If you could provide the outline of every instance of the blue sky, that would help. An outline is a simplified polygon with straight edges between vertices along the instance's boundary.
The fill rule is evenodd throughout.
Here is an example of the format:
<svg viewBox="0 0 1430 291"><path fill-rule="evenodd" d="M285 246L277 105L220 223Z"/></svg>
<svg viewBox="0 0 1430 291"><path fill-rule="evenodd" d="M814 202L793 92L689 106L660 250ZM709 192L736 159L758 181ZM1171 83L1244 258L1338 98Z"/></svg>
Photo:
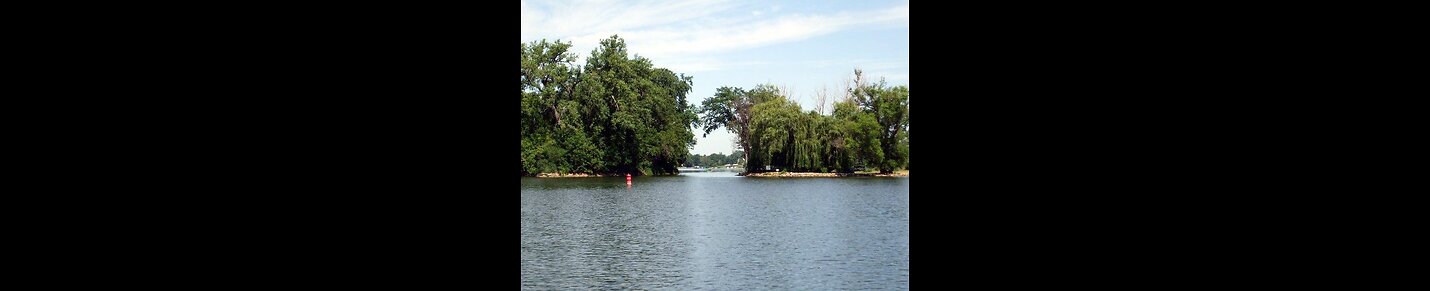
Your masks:
<svg viewBox="0 0 1430 291"><path fill-rule="evenodd" d="M714 94L716 88L723 86L750 88L763 83L785 86L806 111L815 109L815 92L824 87L830 94L829 103L842 95L841 89L856 67L864 71L866 78L883 78L891 85L909 85L909 42L908 1L722 1L705 0L645 1L581 1L521 0L521 39L523 43L544 39L571 41L580 65L601 40L615 34L625 39L630 52L651 59L654 65L694 77L689 100L697 104ZM722 128L703 138L698 131L692 154L730 153L734 147L733 135Z"/></svg>

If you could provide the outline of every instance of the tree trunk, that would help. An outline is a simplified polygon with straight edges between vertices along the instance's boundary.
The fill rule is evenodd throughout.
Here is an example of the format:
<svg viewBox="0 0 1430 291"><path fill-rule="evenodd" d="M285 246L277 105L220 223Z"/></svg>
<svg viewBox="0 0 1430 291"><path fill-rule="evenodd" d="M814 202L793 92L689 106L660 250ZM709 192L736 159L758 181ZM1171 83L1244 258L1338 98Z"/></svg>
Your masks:
<svg viewBox="0 0 1430 291"><path fill-rule="evenodd" d="M563 125L562 123L562 119L561 119L559 107L557 105L553 105L551 108L552 111L557 125L559 127Z"/></svg>

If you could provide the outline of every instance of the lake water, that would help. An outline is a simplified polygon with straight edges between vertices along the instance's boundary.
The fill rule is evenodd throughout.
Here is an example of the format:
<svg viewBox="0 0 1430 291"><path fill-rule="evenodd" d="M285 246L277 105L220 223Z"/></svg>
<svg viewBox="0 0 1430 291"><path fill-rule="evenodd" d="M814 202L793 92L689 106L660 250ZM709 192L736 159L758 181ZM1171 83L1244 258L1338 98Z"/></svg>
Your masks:
<svg viewBox="0 0 1430 291"><path fill-rule="evenodd" d="M629 188L623 178L521 179L521 289L667 289L690 290L832 290L909 289L909 177L828 178L744 178L731 173L686 173L672 177L636 177Z"/></svg>

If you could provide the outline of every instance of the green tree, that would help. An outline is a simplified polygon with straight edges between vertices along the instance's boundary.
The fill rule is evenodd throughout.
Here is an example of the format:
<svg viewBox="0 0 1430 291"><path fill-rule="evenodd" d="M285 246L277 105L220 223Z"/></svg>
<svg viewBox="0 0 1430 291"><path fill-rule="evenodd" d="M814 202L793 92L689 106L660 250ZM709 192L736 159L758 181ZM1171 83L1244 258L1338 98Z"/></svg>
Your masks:
<svg viewBox="0 0 1430 291"><path fill-rule="evenodd" d="M851 99L834 103L834 118L840 136L835 142L841 145L837 147L842 150L836 157L846 171L859 166L876 166L882 163L884 158L879 137L879 126L873 115L864 111Z"/></svg>
<svg viewBox="0 0 1430 291"><path fill-rule="evenodd" d="M700 107L701 125L703 125L704 135L708 135L711 131L723 127L735 135L737 146L744 151L738 151L747 162L746 167L747 171L756 171L756 166L749 163L752 158L749 151L757 142L751 132L750 123L753 108L756 104L766 101L773 100L779 97L777 88L771 85L762 85L748 91L735 87L718 87L715 95L705 100ZM763 163L757 162L758 167L762 167Z"/></svg>
<svg viewBox="0 0 1430 291"><path fill-rule="evenodd" d="M569 165L571 161L565 158L566 151L562 146L565 142L557 131L558 127L565 125L561 119L562 106L570 104L561 101L572 99L570 87L577 83L579 69L572 66L575 55L568 52L571 43L551 42L541 41L521 45L521 125L522 139L521 144L522 174L546 172L563 172L570 171Z"/></svg>
<svg viewBox="0 0 1430 291"><path fill-rule="evenodd" d="M706 156L697 154L694 154L687 157L686 161L681 166L688 167L699 167L701 162L701 158L706 158Z"/></svg>
<svg viewBox="0 0 1430 291"><path fill-rule="evenodd" d="M726 158L726 156L722 153L716 153L705 157L708 159L703 160L702 166L707 167L712 167L721 165Z"/></svg>
<svg viewBox="0 0 1430 291"><path fill-rule="evenodd" d="M909 90L908 86L887 87L886 83L882 80L875 84L857 87L851 92L852 100L864 110L873 116L879 127L879 133L880 149L883 154L884 158L876 163L882 173L888 173L902 166L907 162L905 154L906 146L901 141L906 140L906 131L909 125L908 115L909 105ZM862 70L855 69L855 79L857 85L862 77Z"/></svg>
<svg viewBox="0 0 1430 291"><path fill-rule="evenodd" d="M678 172L676 167L689 159L689 149L695 142L692 129L699 121L695 106L687 103L686 98L693 84L691 77L653 66L649 60L639 56L629 57L623 40L616 36L601 41L600 47L593 50L584 67L574 66L575 54L569 53L570 43L538 41L522 44L521 67L521 162L523 175L548 172L666 174Z"/></svg>
<svg viewBox="0 0 1430 291"><path fill-rule="evenodd" d="M818 110L805 112L773 85L760 85L748 91L732 87L720 87L716 94L701 104L701 122L706 133L722 127L736 134L737 147L745 151L737 151L743 158L746 171L757 172L770 168L792 171L827 171L850 172L857 167L872 167L886 173L908 164L908 86L888 87L882 82L872 85L862 84L862 71L856 70L856 85L851 87L846 99L835 103L832 115L821 115Z"/></svg>
<svg viewBox="0 0 1430 291"><path fill-rule="evenodd" d="M797 166L796 160L800 151L796 143L802 120L800 112L800 107L797 103L781 96L766 100L755 105L751 111L750 127L752 139L748 165L757 168L762 168L767 165L774 168L787 169Z"/></svg>
<svg viewBox="0 0 1430 291"><path fill-rule="evenodd" d="M640 56L628 57L624 41L616 35L601 41L601 46L593 51L586 65L586 80L579 89L586 97L587 106L593 108L594 118L587 123L600 128L604 154L610 171L645 174L665 174L678 172L677 167L688 158L689 149L695 142L691 129L698 121L694 107L687 104L686 97L692 85L692 78L661 68L654 68L649 60Z"/></svg>

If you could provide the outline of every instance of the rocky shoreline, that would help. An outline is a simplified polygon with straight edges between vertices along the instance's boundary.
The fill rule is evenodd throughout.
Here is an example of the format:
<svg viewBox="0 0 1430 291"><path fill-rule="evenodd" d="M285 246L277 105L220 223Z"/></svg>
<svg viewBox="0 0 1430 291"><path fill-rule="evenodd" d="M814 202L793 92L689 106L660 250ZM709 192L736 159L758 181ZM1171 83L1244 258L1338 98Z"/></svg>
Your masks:
<svg viewBox="0 0 1430 291"><path fill-rule="evenodd" d="M867 173L829 173L807 172L771 172L749 173L739 173L738 176L753 177L789 177L793 178L804 177L900 177L909 176L909 171L897 171L889 174ZM576 178L599 177L624 177L626 174L600 174L578 173L540 173L533 177L542 178Z"/></svg>
<svg viewBox="0 0 1430 291"><path fill-rule="evenodd" d="M740 176L751 177L894 177L909 176L908 171L901 171L887 174L867 173L828 173L806 172L773 172L751 173L741 173Z"/></svg>
<svg viewBox="0 0 1430 291"><path fill-rule="evenodd" d="M543 178L573 178L596 177L624 177L624 174L616 175L618 174L598 174L576 173L540 173L534 177Z"/></svg>
<svg viewBox="0 0 1430 291"><path fill-rule="evenodd" d="M625 177L627 174L602 174L580 173L541 173L531 177L542 178L577 178L600 177ZM652 176L671 176L669 173L664 175L649 175Z"/></svg>

